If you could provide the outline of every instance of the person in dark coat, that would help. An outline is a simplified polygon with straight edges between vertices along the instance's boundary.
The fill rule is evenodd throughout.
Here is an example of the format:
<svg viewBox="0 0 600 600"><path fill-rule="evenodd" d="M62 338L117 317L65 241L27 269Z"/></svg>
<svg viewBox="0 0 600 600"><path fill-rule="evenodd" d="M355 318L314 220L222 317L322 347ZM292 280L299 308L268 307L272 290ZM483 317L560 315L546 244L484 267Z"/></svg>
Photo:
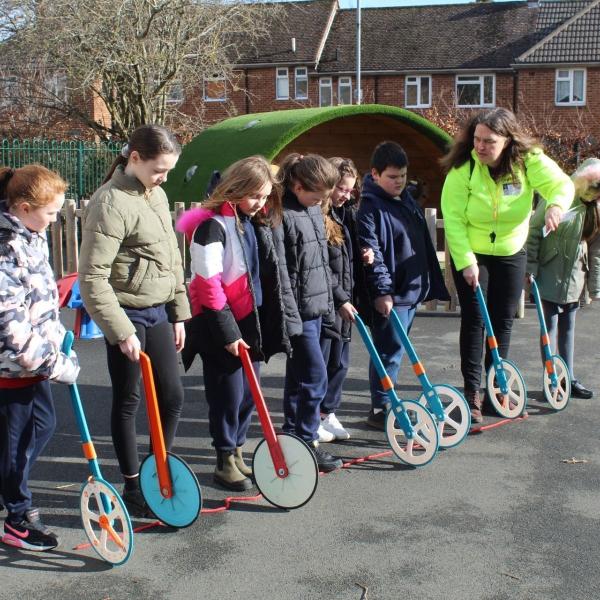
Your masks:
<svg viewBox="0 0 600 600"><path fill-rule="evenodd" d="M436 253L428 231L422 210L406 189L408 158L402 147L395 142L387 141L376 146L371 159L371 173L364 178L358 217L359 246L371 248L375 254L373 264L366 269L367 286L374 310L371 331L374 343L389 376L395 384L398 376L404 349L389 320L390 312L394 310L409 333L419 303L432 299L448 300L449 296L443 280ZM385 406L387 396L380 384L380 379L372 362L369 368L369 375L372 406L367 419L367 424L377 429L385 429Z"/></svg>

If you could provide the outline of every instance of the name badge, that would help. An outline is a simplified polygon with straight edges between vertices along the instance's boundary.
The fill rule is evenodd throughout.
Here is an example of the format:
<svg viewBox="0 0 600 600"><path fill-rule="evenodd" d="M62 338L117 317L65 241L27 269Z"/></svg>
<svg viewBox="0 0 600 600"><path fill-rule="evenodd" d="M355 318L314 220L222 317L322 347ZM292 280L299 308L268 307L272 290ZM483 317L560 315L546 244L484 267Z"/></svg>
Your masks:
<svg viewBox="0 0 600 600"><path fill-rule="evenodd" d="M516 196L520 195L522 188L520 183L514 182L512 183L507 183L503 184L503 196Z"/></svg>

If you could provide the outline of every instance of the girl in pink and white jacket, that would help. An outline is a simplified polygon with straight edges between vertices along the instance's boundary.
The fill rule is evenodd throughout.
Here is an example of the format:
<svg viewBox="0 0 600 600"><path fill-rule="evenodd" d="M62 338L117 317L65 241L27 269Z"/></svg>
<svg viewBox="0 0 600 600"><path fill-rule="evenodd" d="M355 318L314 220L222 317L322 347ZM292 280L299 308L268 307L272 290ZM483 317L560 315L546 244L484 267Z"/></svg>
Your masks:
<svg viewBox="0 0 600 600"><path fill-rule="evenodd" d="M193 317L186 325L186 346L182 354L186 371L197 353L202 357L206 399L209 405L209 426L217 456L214 480L227 489L246 490L252 486L250 467L243 461L242 452L253 411L253 400L239 357L240 345L248 349L257 374L260 362L281 351L289 353L291 349L290 336L301 333L301 322L288 279L281 225L281 205L278 194L273 189L275 183L270 164L262 157L254 156L240 160L229 167L203 207L185 212L178 222L178 230L185 232L190 244L192 278L189 288Z"/></svg>

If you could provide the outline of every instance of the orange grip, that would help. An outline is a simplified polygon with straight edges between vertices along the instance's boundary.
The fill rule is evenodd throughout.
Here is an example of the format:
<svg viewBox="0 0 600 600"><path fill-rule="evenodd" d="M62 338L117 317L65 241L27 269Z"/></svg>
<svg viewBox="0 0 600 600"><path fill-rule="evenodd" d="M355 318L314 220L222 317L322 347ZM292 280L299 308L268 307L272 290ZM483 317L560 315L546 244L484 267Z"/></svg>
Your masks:
<svg viewBox="0 0 600 600"><path fill-rule="evenodd" d="M543 334L541 337L542 346L543 345L549 345L550 341L549 336L548 334Z"/></svg>
<svg viewBox="0 0 600 600"><path fill-rule="evenodd" d="M389 376L386 375L385 377L381 378L380 383L381 381L382 389L385 391L387 391L394 388L393 384Z"/></svg>
<svg viewBox="0 0 600 600"><path fill-rule="evenodd" d="M489 348L492 349L494 349L498 347L498 345L495 336L489 336L487 339Z"/></svg>
<svg viewBox="0 0 600 600"><path fill-rule="evenodd" d="M416 362L418 363L413 364L413 370L416 375L419 376L425 373L425 369L421 362Z"/></svg>
<svg viewBox="0 0 600 600"><path fill-rule="evenodd" d="M554 371L553 361L552 360L548 360L545 362L546 366L546 370L548 374L552 374Z"/></svg>
<svg viewBox="0 0 600 600"><path fill-rule="evenodd" d="M91 442L86 442L82 443L82 447L84 456L87 460L95 460L97 457L93 443L90 441Z"/></svg>

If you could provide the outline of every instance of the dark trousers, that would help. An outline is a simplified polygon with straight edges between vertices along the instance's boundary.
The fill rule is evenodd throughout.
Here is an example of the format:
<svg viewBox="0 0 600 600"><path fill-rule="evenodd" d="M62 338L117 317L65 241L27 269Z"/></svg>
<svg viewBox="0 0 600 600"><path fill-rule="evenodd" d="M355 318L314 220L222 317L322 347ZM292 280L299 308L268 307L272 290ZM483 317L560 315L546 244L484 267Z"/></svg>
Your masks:
<svg viewBox="0 0 600 600"><path fill-rule="evenodd" d="M141 373L140 365L129 360L121 351L118 345L111 345L106 342L109 375L111 379L113 396L111 419L111 429L114 446L122 475L131 477L139 474L139 460L136 435L136 415L141 399L140 391ZM142 350L146 352L151 359L165 444L168 450L172 447L183 404L184 392L179 374L178 359L174 342L172 326L169 322L163 322L149 328L134 322L136 334L140 341Z"/></svg>
<svg viewBox="0 0 600 600"><path fill-rule="evenodd" d="M28 487L29 473L37 458L44 448L55 430L56 420L50 384L47 380L19 389L2 389L0 404L0 490L10 518L13 522L20 520L31 506L31 493Z"/></svg>
<svg viewBox="0 0 600 600"><path fill-rule="evenodd" d="M571 380L575 380L574 369L574 345L576 314L580 303L576 302L565 304L558 304L544 300L542 300L542 306L553 352L558 354L565 362L568 368ZM544 361L543 348L542 350L542 358Z"/></svg>
<svg viewBox="0 0 600 600"><path fill-rule="evenodd" d="M210 433L213 439L213 445L217 450L226 451L232 451L237 447L243 446L246 441L247 434L251 421L254 405L248 380L241 367L232 373L224 371L218 362L205 355L202 356L205 394L209 407L208 417ZM255 372L258 378L260 366L259 362L253 362Z"/></svg>
<svg viewBox="0 0 600 600"><path fill-rule="evenodd" d="M479 282L485 298L493 330L498 343L498 350L501 358L508 358L511 330L523 287L526 267L526 252L522 250L514 255L503 257L476 254L479 271ZM484 341L484 323L474 291L465 281L462 272L457 272L452 264L452 270L461 309L460 341L461 369L464 381L464 392L471 392L479 390L481 382L481 363ZM486 344L485 363L486 370L491 364L491 355Z"/></svg>
<svg viewBox="0 0 600 600"><path fill-rule="evenodd" d="M320 407L320 412L324 414L334 413L340 405L342 397L342 389L349 368L350 342L326 337L321 337L320 344L327 371L327 390Z"/></svg>
<svg viewBox="0 0 600 600"><path fill-rule="evenodd" d="M374 311L371 333L373 342L387 374L395 385L398 379L402 360L405 350L390 318L386 318ZM380 377L371 360L369 366L369 379L372 409L382 409L389 400L387 393L382 389ZM392 310L397 314L405 330L409 334L415 316L416 308L394 306Z"/></svg>
<svg viewBox="0 0 600 600"><path fill-rule="evenodd" d="M299 336L293 336L291 340L293 352L292 357L287 359L284 392L284 420L283 431L294 433L305 441L310 442L319 438L317 433L320 422L320 407L327 390L327 369L320 346L321 318L303 322L303 333Z"/></svg>

